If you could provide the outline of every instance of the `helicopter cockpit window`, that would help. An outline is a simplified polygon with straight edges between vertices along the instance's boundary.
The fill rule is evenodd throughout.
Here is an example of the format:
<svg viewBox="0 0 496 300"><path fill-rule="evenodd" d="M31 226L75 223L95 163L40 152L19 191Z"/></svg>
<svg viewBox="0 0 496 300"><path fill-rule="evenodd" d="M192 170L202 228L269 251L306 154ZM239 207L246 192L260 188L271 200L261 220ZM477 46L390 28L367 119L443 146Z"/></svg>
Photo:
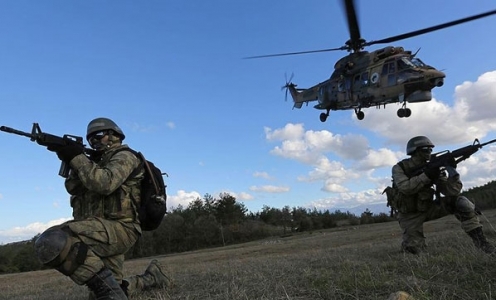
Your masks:
<svg viewBox="0 0 496 300"><path fill-rule="evenodd" d="M411 61L415 66L420 68L428 66L426 64L422 62L419 58L412 58Z"/></svg>
<svg viewBox="0 0 496 300"><path fill-rule="evenodd" d="M383 66L382 75L385 75L395 73L396 70L395 65L396 62L393 60L394 61L385 62Z"/></svg>
<svg viewBox="0 0 496 300"><path fill-rule="evenodd" d="M412 68L416 67L415 66L407 57L401 57L401 58L397 60L398 68L398 70L402 70Z"/></svg>

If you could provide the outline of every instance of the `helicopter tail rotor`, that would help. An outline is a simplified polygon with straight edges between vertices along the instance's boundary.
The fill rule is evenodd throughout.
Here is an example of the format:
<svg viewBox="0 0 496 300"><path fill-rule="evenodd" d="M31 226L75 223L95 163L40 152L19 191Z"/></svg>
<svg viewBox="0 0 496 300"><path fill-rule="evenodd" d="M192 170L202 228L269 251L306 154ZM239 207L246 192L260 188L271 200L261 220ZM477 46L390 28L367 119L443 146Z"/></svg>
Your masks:
<svg viewBox="0 0 496 300"><path fill-rule="evenodd" d="M292 79L294 75L294 73L292 73L288 81L287 76L287 75L285 72L285 85L281 87L281 90L284 90L285 88L285 101L287 101L287 97L289 88L291 86L296 86L292 83Z"/></svg>

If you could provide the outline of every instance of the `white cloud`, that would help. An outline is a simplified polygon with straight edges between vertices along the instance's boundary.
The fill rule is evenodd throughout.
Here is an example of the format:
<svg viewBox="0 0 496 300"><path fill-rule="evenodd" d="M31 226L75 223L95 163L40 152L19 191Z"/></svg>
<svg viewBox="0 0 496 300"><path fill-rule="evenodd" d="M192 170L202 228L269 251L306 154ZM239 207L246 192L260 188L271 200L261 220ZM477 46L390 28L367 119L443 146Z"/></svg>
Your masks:
<svg viewBox="0 0 496 300"><path fill-rule="evenodd" d="M53 220L46 223L37 222L29 224L23 227L15 227L10 229L4 230L0 230L0 243L7 243L20 241L29 240L39 233L41 233L50 227L61 224L64 222L71 220L71 218L61 218L59 219Z"/></svg>
<svg viewBox="0 0 496 300"><path fill-rule="evenodd" d="M266 180L270 180L273 178L266 172L254 172L253 175L254 177L268 179Z"/></svg>
<svg viewBox="0 0 496 300"><path fill-rule="evenodd" d="M369 150L365 156L361 159L360 159L356 165L356 169L361 170L367 170L374 169L387 166L391 166L395 164L400 160L398 159L404 155L401 153L396 153L386 148L382 148L378 150Z"/></svg>
<svg viewBox="0 0 496 300"><path fill-rule="evenodd" d="M220 196L220 195L224 193L228 194L232 196L237 200L241 201L242 200L246 201L247 200L252 200L254 197L250 194L245 192L235 193L237 192L227 191L228 190L219 193L219 198Z"/></svg>
<svg viewBox="0 0 496 300"><path fill-rule="evenodd" d="M348 189L343 186L333 182L335 180L329 179L324 182L324 185L322 189L324 191L335 193L344 193L348 191Z"/></svg>
<svg viewBox="0 0 496 300"><path fill-rule="evenodd" d="M318 164L322 159L323 154L331 152L345 159L357 159L365 155L369 146L367 140L363 135L349 134L343 136L338 134L336 135L327 130L313 131L314 130L305 131L303 124L294 124L288 123L284 128L273 130L267 127L265 129L266 139L275 142L280 141L282 146L277 146L270 152L275 155L299 161L305 164Z"/></svg>
<svg viewBox="0 0 496 300"><path fill-rule="evenodd" d="M289 191L290 189L289 187L285 186L263 185L265 186L252 186L251 185L250 190L256 192L275 193L284 193Z"/></svg>
<svg viewBox="0 0 496 300"><path fill-rule="evenodd" d="M146 125L135 123L133 123L129 125L129 126L133 132L143 132L141 133L147 132L151 132L155 131L156 127L157 126L151 125Z"/></svg>
<svg viewBox="0 0 496 300"><path fill-rule="evenodd" d="M460 113L464 113L466 121L477 121L488 120L494 130L495 120L496 120L494 112L496 109L496 103L495 99L496 93L496 71L492 71L481 75L476 82L471 82L467 81L455 88L455 97Z"/></svg>
<svg viewBox="0 0 496 300"><path fill-rule="evenodd" d="M252 200L253 198L254 197L250 194L245 192L240 192L242 193L236 193L232 195L238 200Z"/></svg>
<svg viewBox="0 0 496 300"><path fill-rule="evenodd" d="M299 139L304 133L303 124L294 124L288 123L284 128L280 129L273 130L267 127L264 128L266 135L266 136L269 141L276 140L292 140Z"/></svg>
<svg viewBox="0 0 496 300"><path fill-rule="evenodd" d="M202 197L197 191L187 192L183 190L179 190L176 195L167 195L167 205L169 208L172 207L176 208L180 205L184 207L185 208L192 202L199 198L202 199Z"/></svg>
<svg viewBox="0 0 496 300"><path fill-rule="evenodd" d="M343 163L339 161L331 161L326 157L322 156L320 160L314 165L314 169L308 173L308 176L299 176L298 179L300 181L314 182L315 181L325 180L331 178L338 182L343 182L344 179L349 177L356 178L358 175L350 169L346 169Z"/></svg>
<svg viewBox="0 0 496 300"><path fill-rule="evenodd" d="M174 122L170 122L172 121L168 122L167 121L166 125L168 128L173 129L176 127Z"/></svg>

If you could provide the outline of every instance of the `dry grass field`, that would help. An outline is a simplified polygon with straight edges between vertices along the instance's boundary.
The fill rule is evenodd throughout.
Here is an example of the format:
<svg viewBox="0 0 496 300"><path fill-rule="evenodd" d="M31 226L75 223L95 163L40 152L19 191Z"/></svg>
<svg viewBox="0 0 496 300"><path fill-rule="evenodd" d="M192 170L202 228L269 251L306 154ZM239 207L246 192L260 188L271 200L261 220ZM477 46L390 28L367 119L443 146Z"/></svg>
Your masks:
<svg viewBox="0 0 496 300"><path fill-rule="evenodd" d="M460 229L459 224L452 215L427 223L425 227L428 246L427 252L417 256L399 252L401 233L397 222L345 227L329 230L298 234L289 237L268 239L244 244L157 257L174 279L175 287L170 290L153 290L134 297L132 299L288 299L387 299L392 292L406 291L417 299L496 299L496 258L485 254L474 248L469 237ZM77 286L55 270L0 275L0 299L26 299L46 300L69 299L87 299L86 287ZM485 233L491 241L496 242L496 211L486 211L482 218ZM151 258L126 261L125 268L126 274L137 274L143 272Z"/></svg>

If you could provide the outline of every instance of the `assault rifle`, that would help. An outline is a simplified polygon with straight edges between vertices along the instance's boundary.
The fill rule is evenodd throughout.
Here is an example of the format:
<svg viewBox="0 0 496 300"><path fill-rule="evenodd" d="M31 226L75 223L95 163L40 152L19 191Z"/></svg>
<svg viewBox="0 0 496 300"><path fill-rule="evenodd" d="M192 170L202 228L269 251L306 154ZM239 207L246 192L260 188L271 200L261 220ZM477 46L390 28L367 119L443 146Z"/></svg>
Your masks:
<svg viewBox="0 0 496 300"><path fill-rule="evenodd" d="M35 141L40 145L47 147L54 146L63 146L73 144L77 144L83 146L84 152L90 155L96 151L90 149L84 148L83 138L79 136L70 135L66 134L62 137L42 132L38 123L33 123L32 131L29 133L17 130L9 127L3 126L0 127L0 131L2 131L27 137L29 137L31 141ZM67 178L69 174L70 166L64 162L62 162L58 174L63 177Z"/></svg>
<svg viewBox="0 0 496 300"><path fill-rule="evenodd" d="M414 170L411 174L411 176L416 176L422 173L425 169L430 168L439 168L451 166L455 166L462 161L466 160L480 149L488 144L495 143L496 139L481 144L478 139L475 139L473 144L451 151L447 150L432 154L430 159L428 163L418 169Z"/></svg>

